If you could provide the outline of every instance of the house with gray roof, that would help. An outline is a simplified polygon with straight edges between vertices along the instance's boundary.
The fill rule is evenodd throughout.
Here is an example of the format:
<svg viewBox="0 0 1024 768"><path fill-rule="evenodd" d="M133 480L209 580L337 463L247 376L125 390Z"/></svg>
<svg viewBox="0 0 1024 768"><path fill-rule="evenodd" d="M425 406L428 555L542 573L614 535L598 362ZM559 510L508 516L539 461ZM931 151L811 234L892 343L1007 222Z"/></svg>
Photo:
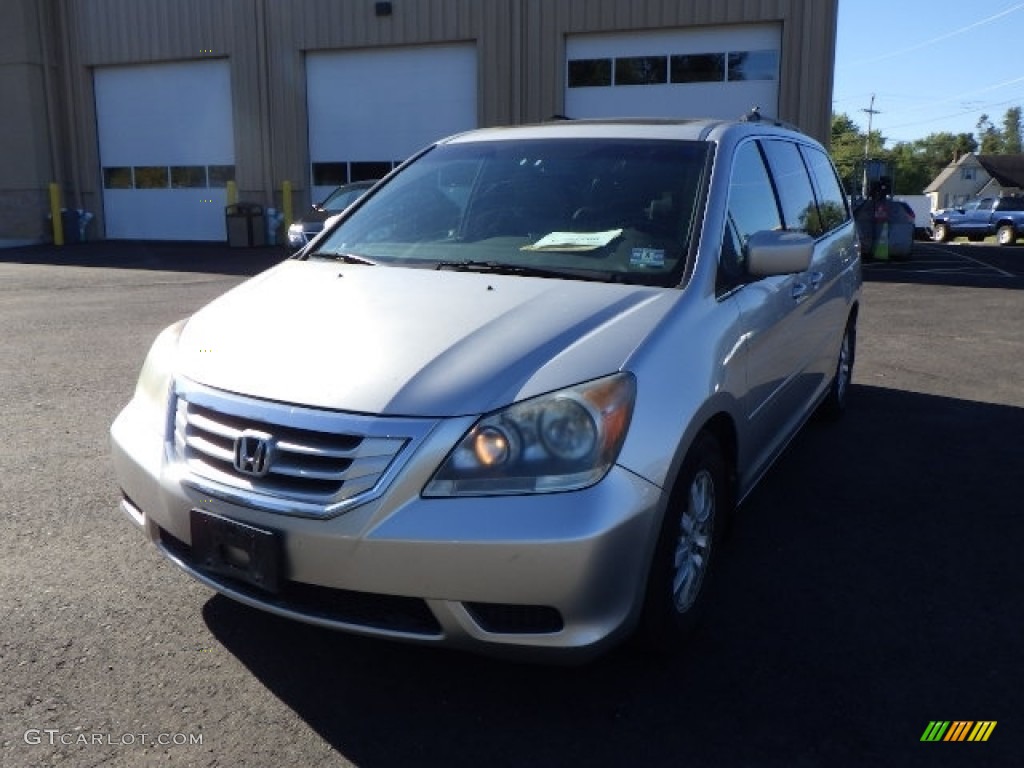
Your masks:
<svg viewBox="0 0 1024 768"><path fill-rule="evenodd" d="M992 197L1024 194L1024 154L994 155L966 154L946 167L923 191L929 198L932 210L961 206L971 199L984 196Z"/></svg>

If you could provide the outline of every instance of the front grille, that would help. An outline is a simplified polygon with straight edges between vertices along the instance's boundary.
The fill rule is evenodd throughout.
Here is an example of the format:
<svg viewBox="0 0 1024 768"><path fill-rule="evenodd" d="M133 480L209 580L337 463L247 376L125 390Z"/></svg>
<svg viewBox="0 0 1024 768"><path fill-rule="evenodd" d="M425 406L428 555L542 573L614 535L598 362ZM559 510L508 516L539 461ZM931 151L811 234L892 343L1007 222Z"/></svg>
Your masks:
<svg viewBox="0 0 1024 768"><path fill-rule="evenodd" d="M441 634L441 626L425 602L418 598L370 593L331 588L291 581L284 581L278 594L272 594L226 576L205 571L194 559L191 546L178 539L165 530L160 528L160 545L164 550L213 582L260 603L303 615L308 618L373 629L434 637Z"/></svg>
<svg viewBox="0 0 1024 768"><path fill-rule="evenodd" d="M258 507L261 498L269 502L262 505L273 510L320 516L357 503L379 489L403 448L416 435L398 436L390 432L379 434L368 433L372 419L250 400L231 395L211 395L209 389L179 387L174 407L172 458L186 468L191 483L213 494L227 490ZM259 443L259 459L246 449Z"/></svg>

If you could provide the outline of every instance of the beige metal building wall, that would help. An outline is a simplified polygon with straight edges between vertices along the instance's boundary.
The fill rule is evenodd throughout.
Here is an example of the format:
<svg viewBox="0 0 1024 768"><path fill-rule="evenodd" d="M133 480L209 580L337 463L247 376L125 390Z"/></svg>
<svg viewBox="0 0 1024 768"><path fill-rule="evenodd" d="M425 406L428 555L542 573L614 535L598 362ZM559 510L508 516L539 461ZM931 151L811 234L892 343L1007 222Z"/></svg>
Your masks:
<svg viewBox="0 0 1024 768"><path fill-rule="evenodd" d="M838 0L393 0L391 16L376 16L374 0L37 0L53 10L50 32L59 39L55 51L35 50L36 70L61 66L59 109L47 116L54 136L67 136L59 142L60 160L52 164L34 148L39 160L30 162L33 182L52 174L61 178L69 205L100 212L101 196L93 74L94 67L223 57L230 61L237 177L241 194L269 205L284 179L296 184L297 204L305 204L309 152L304 58L306 51L472 42L478 53L478 121L481 126L542 120L563 111L566 36L585 33L622 32L697 26L773 22L781 23L780 117L827 142L829 131ZM31 115L47 115L42 91L28 100ZM1 7L35 8L36 0L0 0ZM29 63L26 78L37 77ZM5 76L4 59L0 59L0 77Z"/></svg>
<svg viewBox="0 0 1024 768"><path fill-rule="evenodd" d="M51 129L51 115L55 109L55 63L57 59L55 25L48 5L38 0L0 0L0 94L2 101L0 112L0 245L34 241L44 226L44 219L48 206L48 184L57 174L59 135Z"/></svg>

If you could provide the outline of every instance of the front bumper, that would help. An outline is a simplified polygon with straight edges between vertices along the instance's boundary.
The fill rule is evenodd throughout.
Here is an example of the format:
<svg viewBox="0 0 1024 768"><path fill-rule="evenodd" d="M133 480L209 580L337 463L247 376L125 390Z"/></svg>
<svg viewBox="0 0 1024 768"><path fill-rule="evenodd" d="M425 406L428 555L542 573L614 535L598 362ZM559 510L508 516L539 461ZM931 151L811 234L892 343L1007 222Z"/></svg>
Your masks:
<svg viewBox="0 0 1024 768"><path fill-rule="evenodd" d="M189 484L183 469L166 458L164 438L143 407L132 401L111 427L114 466L124 494L121 507L165 556L196 579L240 602L297 620L354 633L456 647L497 655L589 658L627 634L638 614L664 496L657 486L616 465L599 484L576 492L504 497L423 499L419 492L472 420L443 420L417 448L400 473L381 495L343 514L326 519L290 516L204 495ZM203 569L191 554L190 511L198 508L281 535L284 587L275 595Z"/></svg>

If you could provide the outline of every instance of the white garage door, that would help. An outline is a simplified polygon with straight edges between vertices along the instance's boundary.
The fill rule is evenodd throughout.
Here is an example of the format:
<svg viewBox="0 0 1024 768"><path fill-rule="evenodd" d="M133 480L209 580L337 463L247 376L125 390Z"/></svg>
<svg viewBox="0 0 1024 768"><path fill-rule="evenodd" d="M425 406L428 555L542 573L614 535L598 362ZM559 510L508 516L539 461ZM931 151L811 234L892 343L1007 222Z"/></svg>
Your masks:
<svg viewBox="0 0 1024 768"><path fill-rule="evenodd" d="M103 68L95 70L94 80L106 231L109 239L194 240L225 240L226 181L234 178L234 148L229 65L225 60Z"/></svg>
<svg viewBox="0 0 1024 768"><path fill-rule="evenodd" d="M700 117L737 118L757 105L766 116L778 115L779 53L781 49L781 26L774 24L703 28L627 34L570 36L567 41L566 56L565 110L572 118L633 116L675 118Z"/></svg>
<svg viewBox="0 0 1024 768"><path fill-rule="evenodd" d="M340 183L381 177L397 163L439 138L477 127L476 52L474 45L461 44L309 54L306 59L312 199L321 200Z"/></svg>

